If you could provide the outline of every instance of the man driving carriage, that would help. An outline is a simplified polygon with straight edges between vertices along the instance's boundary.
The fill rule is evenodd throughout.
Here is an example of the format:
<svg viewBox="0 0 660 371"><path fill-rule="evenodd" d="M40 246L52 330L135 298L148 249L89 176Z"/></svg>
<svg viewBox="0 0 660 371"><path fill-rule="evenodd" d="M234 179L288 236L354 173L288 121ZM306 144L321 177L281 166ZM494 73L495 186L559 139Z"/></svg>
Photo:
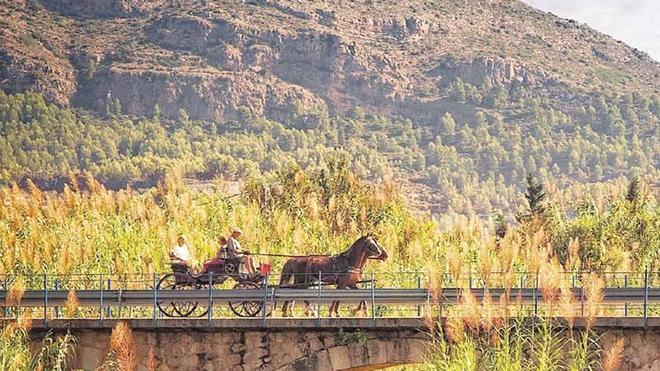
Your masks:
<svg viewBox="0 0 660 371"><path fill-rule="evenodd" d="M240 242L238 240L242 233L241 229L237 227L233 227L231 235L226 244L226 246L228 257L233 257L238 259L246 271L251 277L257 275L253 260L248 251L242 250Z"/></svg>

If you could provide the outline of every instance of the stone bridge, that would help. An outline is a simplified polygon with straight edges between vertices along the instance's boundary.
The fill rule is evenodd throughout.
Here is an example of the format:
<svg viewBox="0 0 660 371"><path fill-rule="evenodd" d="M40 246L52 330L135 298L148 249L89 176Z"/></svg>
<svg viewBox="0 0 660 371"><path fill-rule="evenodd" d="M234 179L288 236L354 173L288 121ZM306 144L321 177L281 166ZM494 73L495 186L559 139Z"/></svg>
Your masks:
<svg viewBox="0 0 660 371"><path fill-rule="evenodd" d="M259 319L176 320L128 320L138 346L139 370L146 370L147 354L153 348L159 362L159 370L368 370L421 363L425 358L427 336L422 321L418 319L379 318L375 322L369 319L268 319L266 323ZM660 318L651 318L646 323L640 318L600 318L596 324L596 330L602 334L601 344L605 349L618 337L625 338L624 370L660 370ZM111 331L117 320L70 320L57 320L48 322L48 328L57 333L69 330L77 337L76 367L86 370L94 370L106 360ZM42 322L35 321L32 335L35 342L47 329Z"/></svg>

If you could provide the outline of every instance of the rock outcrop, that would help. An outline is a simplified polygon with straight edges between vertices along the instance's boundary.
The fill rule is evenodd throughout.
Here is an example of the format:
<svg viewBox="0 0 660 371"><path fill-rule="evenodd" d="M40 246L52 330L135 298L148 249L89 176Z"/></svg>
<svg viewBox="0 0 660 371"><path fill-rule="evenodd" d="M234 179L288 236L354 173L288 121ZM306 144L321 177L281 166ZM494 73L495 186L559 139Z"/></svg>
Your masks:
<svg viewBox="0 0 660 371"><path fill-rule="evenodd" d="M141 11L149 7L150 3L155 1L151 0L41 0L44 6L65 15L88 18L99 18L122 17L138 15Z"/></svg>
<svg viewBox="0 0 660 371"><path fill-rule="evenodd" d="M104 112L108 98L119 98L125 114L149 116L157 103L165 117L176 115L179 108L184 108L192 119L221 120L233 118L240 108L275 119L296 120L310 113L346 111L356 106L381 114L393 114L414 119L432 118L447 110L443 89L457 79L478 86L485 80L504 85L521 83L534 86L542 94L556 96L569 87L594 89L595 84L614 87L620 91L657 91L660 87L660 65L644 54L574 22L559 19L517 2L456 2L447 0L355 3L348 8L329 1L301 2L289 0L197 1L175 0L42 0L43 8L35 6L36 2L15 2L6 8L0 38L0 79L6 92L33 90L43 92L50 101L65 105L72 103ZM617 71L607 75L598 71Z"/></svg>

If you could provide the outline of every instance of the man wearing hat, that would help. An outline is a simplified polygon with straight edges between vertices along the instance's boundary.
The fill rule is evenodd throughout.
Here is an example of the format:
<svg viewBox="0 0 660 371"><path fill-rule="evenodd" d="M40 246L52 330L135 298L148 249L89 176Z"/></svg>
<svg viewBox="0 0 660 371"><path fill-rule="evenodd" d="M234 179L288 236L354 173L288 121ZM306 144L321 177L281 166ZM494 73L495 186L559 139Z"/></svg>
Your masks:
<svg viewBox="0 0 660 371"><path fill-rule="evenodd" d="M253 261L251 257L247 251L243 251L239 242L238 239L242 233L241 229L237 227L233 227L231 235L227 242L227 250L230 256L237 257L250 276L256 276L256 271L254 267Z"/></svg>

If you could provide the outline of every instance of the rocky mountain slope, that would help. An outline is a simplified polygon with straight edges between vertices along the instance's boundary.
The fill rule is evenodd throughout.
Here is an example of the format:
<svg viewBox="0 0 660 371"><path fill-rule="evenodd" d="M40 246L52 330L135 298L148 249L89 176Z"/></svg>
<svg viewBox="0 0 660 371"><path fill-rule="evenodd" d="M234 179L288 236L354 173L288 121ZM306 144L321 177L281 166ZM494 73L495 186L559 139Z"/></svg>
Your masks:
<svg viewBox="0 0 660 371"><path fill-rule="evenodd" d="M431 122L448 110L458 117L475 109L469 105L457 105L447 99L446 87L458 78L476 86L486 79L507 85L520 84L547 97L556 98L567 107L590 91L657 92L660 87L660 65L645 54L579 23L544 13L515 0L352 1L342 0L228 0L222 1L136 0L3 0L0 6L0 81L3 92L42 91L48 100L63 105L75 105L103 112L109 99L119 98L124 114L151 115L157 104L164 117L173 117L183 107L192 119L219 120L238 117L242 109L281 121L310 114L310 121L320 112L343 112L357 106L379 114L400 116Z"/></svg>
<svg viewBox="0 0 660 371"><path fill-rule="evenodd" d="M573 199L581 199L581 184L597 187L618 177L642 176L656 183L660 172L660 64L644 53L573 21L539 11L515 0L109 0L0 0L0 184L30 178L61 185L71 172L88 171L109 186L152 185L174 167L192 178L209 179L218 176L240 178L275 173L293 164L318 171L333 155L349 156L351 170L360 177L378 181L395 179L418 209L488 215L499 210L516 210L525 174L532 173Z"/></svg>

